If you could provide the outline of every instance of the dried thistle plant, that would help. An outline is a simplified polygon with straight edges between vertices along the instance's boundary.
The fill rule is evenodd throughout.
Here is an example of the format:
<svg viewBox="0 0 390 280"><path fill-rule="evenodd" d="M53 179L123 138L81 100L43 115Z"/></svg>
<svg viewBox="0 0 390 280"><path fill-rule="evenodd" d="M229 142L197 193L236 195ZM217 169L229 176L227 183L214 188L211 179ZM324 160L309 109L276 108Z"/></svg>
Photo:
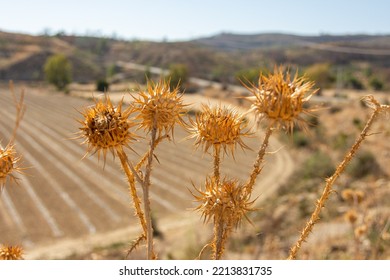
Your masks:
<svg viewBox="0 0 390 280"><path fill-rule="evenodd" d="M23 251L22 247L18 246L11 246L1 245L0 248L0 260L22 260L23 258Z"/></svg>
<svg viewBox="0 0 390 280"><path fill-rule="evenodd" d="M325 180L325 186L323 191L319 199L317 200L315 209L301 232L300 236L295 244L291 247L289 256L288 258L289 260L296 259L298 253L301 247L303 242L307 239L314 226L320 219L320 213L325 204L333 190L333 186L335 182L338 178L343 172L349 163L353 158L360 147L360 146L367 136L370 136L369 131L372 125L377 118L381 114L388 114L390 111L390 105L382 105L372 96L367 96L362 99L369 107L373 109L372 113L365 126L359 135L355 142L350 149L346 154L341 162L337 167L333 175Z"/></svg>
<svg viewBox="0 0 390 280"><path fill-rule="evenodd" d="M239 184L237 180L230 180L224 179L220 182L213 176L211 177L207 177L203 188L195 188L197 193L193 195L199 205L196 209L201 213L205 223L207 223L213 220L214 228L214 240L203 248L211 246L213 251L213 259L217 260L221 258L225 248L225 244L229 236L233 229L238 227L244 217L248 220L247 213L254 210L252 207L254 201L250 199L250 195L243 186Z"/></svg>
<svg viewBox="0 0 390 280"><path fill-rule="evenodd" d="M140 90L138 96L133 96L133 111L136 115L136 118L139 122L139 127L142 128L150 134L149 149L147 153L144 176L130 164L131 170L142 187L143 195L143 202L146 224L147 255L148 259L157 259L153 249L153 232L150 201L149 195L151 184L150 180L155 149L159 141L168 137L165 137L173 134L175 124L186 126L182 118L186 111L186 106L183 102L183 97L178 87L171 89L167 80L161 80L157 83L148 80L146 91Z"/></svg>
<svg viewBox="0 0 390 280"><path fill-rule="evenodd" d="M22 157L17 154L14 143L16 138L17 131L26 109L24 102L24 90L22 90L19 101L16 96L14 89L14 85L12 81L10 81L9 86L13 99L16 110L16 116L15 123L12 134L9 141L7 145L3 148L0 142L0 197L8 177L12 181L16 181L15 173L22 173L23 168L19 165L21 158ZM2 245L0 248L0 260L18 260L23 258L23 251L22 247L18 246L8 246Z"/></svg>
<svg viewBox="0 0 390 280"><path fill-rule="evenodd" d="M231 153L234 157L234 151L238 145L243 149L249 147L244 143L242 138L251 135L246 129L247 125L243 115L228 107L211 107L206 105L202 105L202 111L196 115L195 120L190 120L191 126L189 130L191 134L188 138L196 138L195 145L197 147L202 146L204 153L208 153L211 147L213 150L213 175L206 178L204 190L196 188L197 194L192 194L200 205L196 209L201 212L205 223L209 222L212 217L214 228L214 237L211 243L207 244L204 248L211 246L213 249L213 259L220 259L223 255L225 243L233 228L237 227L247 212L253 210L249 207L254 203L250 199L250 194L235 180L221 180L220 169L220 158L221 150L226 154Z"/></svg>
<svg viewBox="0 0 390 280"><path fill-rule="evenodd" d="M244 86L254 95L246 98L252 103L249 112L253 112L259 123L265 119L267 127L264 138L256 159L249 179L245 186L251 193L257 177L261 171L261 164L265 155L269 143L269 139L275 129L283 129L291 133L295 124L304 129L307 129L307 124L303 116L311 113L312 109L306 108L306 104L317 90L313 88L315 83L307 81L305 77L298 77L297 73L292 77L288 71L284 72L282 67L274 68L274 73L267 75L260 74L257 85Z"/></svg>
<svg viewBox="0 0 390 280"><path fill-rule="evenodd" d="M0 142L0 194L5 185L7 178L11 178L11 181L16 181L15 173L22 173L23 167L22 169L19 165L21 158L22 157L17 154L14 143L16 138L17 131L26 109L24 102L24 90L22 90L19 101L16 96L14 89L14 85L12 81L10 81L9 86L13 99L16 110L16 114L15 123L12 134L7 145L3 148Z"/></svg>
<svg viewBox="0 0 390 280"><path fill-rule="evenodd" d="M87 108L82 114L84 118L78 122L81 123L80 132L80 137L84 139L83 144L88 144L87 152L84 157L91 152L97 153L99 159L102 152L104 163L106 160L106 155L109 150L114 155L118 155L123 170L128 181L130 195L133 201L133 206L145 236L147 230L145 217L141 207L141 202L137 193L134 176L130 169L127 156L123 148L130 148L129 144L135 141L137 136L129 130L136 125L133 121L129 120L132 109L128 108L122 111L123 98L116 108L113 104L107 94L103 100L95 101L95 105Z"/></svg>

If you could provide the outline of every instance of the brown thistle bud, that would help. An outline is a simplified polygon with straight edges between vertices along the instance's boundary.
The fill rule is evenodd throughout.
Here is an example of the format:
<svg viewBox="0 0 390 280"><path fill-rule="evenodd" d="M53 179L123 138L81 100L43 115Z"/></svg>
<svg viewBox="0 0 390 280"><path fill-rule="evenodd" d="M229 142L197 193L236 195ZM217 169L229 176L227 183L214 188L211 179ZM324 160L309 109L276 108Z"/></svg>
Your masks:
<svg viewBox="0 0 390 280"><path fill-rule="evenodd" d="M215 220L222 220L224 225L232 227L237 227L244 217L248 219L246 215L249 211L254 211L251 207L254 202L250 200L250 194L247 193L244 187L235 180L223 180L218 184L214 177L207 177L204 187L204 190L196 189L198 193L197 195L193 194L194 197L199 204L199 206L195 209L201 212L206 224L212 217Z"/></svg>
<svg viewBox="0 0 390 280"><path fill-rule="evenodd" d="M84 143L88 144L87 154L92 151L98 153L99 158L102 151L104 160L106 159L106 154L109 149L113 154L115 150L119 150L125 147L131 148L127 145L133 140L135 140L135 134L131 133L129 129L136 124L127 119L132 112L129 108L122 111L122 106L123 98L116 108L114 107L107 95L104 100L95 101L95 105L86 109L83 114L84 118L83 120L79 121L83 126L80 128L81 132L81 137L85 139Z"/></svg>
<svg viewBox="0 0 390 280"><path fill-rule="evenodd" d="M182 116L186 113L185 107L188 106L183 104L183 98L182 94L179 94L179 88L177 87L171 90L168 81L161 80L156 84L149 80L146 91L140 90L139 95L135 97L133 96L134 100L133 104L134 108L133 111L139 114L135 118L141 121L140 126L150 132L154 127L158 130L158 135L164 134L173 134L174 125L177 123L180 125L185 126Z"/></svg>
<svg viewBox="0 0 390 280"><path fill-rule="evenodd" d="M275 68L274 73L267 76L260 74L258 81L258 85L246 86L253 96L246 98L252 102L251 109L257 116L259 121L265 119L275 123L276 127L281 127L291 132L295 123L305 129L306 127L306 121L302 118L302 114L307 114L312 110L305 108L305 104L317 90L313 90L314 82L309 82L303 77L298 77L297 72L292 79L288 71L284 74L282 67L279 68Z"/></svg>
<svg viewBox="0 0 390 280"><path fill-rule="evenodd" d="M203 146L205 152L208 152L210 147L218 149L222 147L226 154L228 148L234 156L234 151L237 144L242 148L250 148L242 141L242 137L251 135L248 131L244 131L247 125L243 115L228 107L212 107L202 104L202 112L196 115L196 120L190 120L191 124L190 131L191 135L190 138L196 138L195 146Z"/></svg>
<svg viewBox="0 0 390 280"><path fill-rule="evenodd" d="M1 246L0 247L0 260L22 260L23 258L23 251L22 247L18 246L9 246L3 245Z"/></svg>
<svg viewBox="0 0 390 280"><path fill-rule="evenodd" d="M16 180L16 177L12 174L15 172L20 172L21 169L17 166L17 164L21 158L16 156L16 152L14 147L13 145L9 145L4 149L0 147L0 191L1 191L5 184L7 177L8 177L12 180Z"/></svg>

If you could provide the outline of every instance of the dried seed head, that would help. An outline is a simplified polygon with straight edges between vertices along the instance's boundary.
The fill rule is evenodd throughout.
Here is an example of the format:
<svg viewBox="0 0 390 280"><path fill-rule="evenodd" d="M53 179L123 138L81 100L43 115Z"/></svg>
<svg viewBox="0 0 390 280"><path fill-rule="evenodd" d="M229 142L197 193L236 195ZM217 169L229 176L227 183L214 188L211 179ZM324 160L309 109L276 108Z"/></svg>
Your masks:
<svg viewBox="0 0 390 280"><path fill-rule="evenodd" d="M358 216L356 211L353 209L351 209L345 213L345 218L349 223L354 224L357 220Z"/></svg>
<svg viewBox="0 0 390 280"><path fill-rule="evenodd" d="M134 98L134 112L138 113L136 119L141 121L140 127L144 128L146 131L151 131L155 126L160 137L165 131L165 134L173 134L174 125L178 123L179 125L186 126L182 118L186 111L184 107L188 106L183 104L183 98L182 94L179 94L179 88L177 87L171 91L168 81L161 80L156 84L149 80L146 91L140 90L139 95Z"/></svg>
<svg viewBox="0 0 390 280"><path fill-rule="evenodd" d="M135 134L131 133L129 129L136 124L127 119L131 113L130 109L122 110L122 104L123 100L119 103L117 107L113 106L108 96L106 96L104 100L95 101L95 105L86 109L83 114L84 118L80 123L83 125L80 129L81 137L85 139L84 143L88 144L87 154L93 150L93 153L98 152L99 159L102 151L104 160L106 159L106 154L109 149L113 154L115 150L125 147L131 148L128 145L131 141L135 139Z"/></svg>
<svg viewBox="0 0 390 280"><path fill-rule="evenodd" d="M8 145L7 147L3 149L0 146L0 191L1 191L5 184L7 177L8 177L12 180L16 180L16 177L12 174L15 172L20 172L21 169L17 166L18 161L19 163L20 157L17 157L15 149L13 145Z"/></svg>
<svg viewBox="0 0 390 280"><path fill-rule="evenodd" d="M244 217L248 219L246 215L249 211L253 211L252 205L255 201L250 201L250 194L248 194L243 186L238 184L237 180L223 180L219 183L217 183L214 177L207 177L205 183L204 190L197 189L198 195L193 195L198 203L201 204L195 209L201 212L205 222L208 222L212 218L219 220L222 219L223 224L233 227L237 227Z"/></svg>
<svg viewBox="0 0 390 280"><path fill-rule="evenodd" d="M190 132L191 134L190 138L196 138L195 146L203 146L205 152L208 152L209 148L212 146L218 150L221 146L227 154L227 148L234 156L234 151L237 144L243 148L248 148L240 138L251 135L248 131L244 131L247 125L243 115L227 107L212 107L202 104L202 112L196 115L195 121L190 120L191 124Z"/></svg>
<svg viewBox="0 0 390 280"><path fill-rule="evenodd" d="M367 225L363 225L365 224L361 225L354 230L354 233L356 238L360 238L364 236L367 233L368 229Z"/></svg>
<svg viewBox="0 0 390 280"><path fill-rule="evenodd" d="M364 200L365 196L364 192L359 190L345 189L342 193L341 195L344 200L350 203L360 203Z"/></svg>
<svg viewBox="0 0 390 280"><path fill-rule="evenodd" d="M22 260L23 258L23 251L22 247L18 246L7 246L3 245L1 246L0 247L0 260Z"/></svg>
<svg viewBox="0 0 390 280"><path fill-rule="evenodd" d="M291 132L295 124L300 126L305 129L306 127L306 121L302 118L302 114L307 114L312 110L305 108L305 104L317 90L313 89L314 83L306 81L305 77L298 77L297 72L292 80L289 72L284 73L282 67L279 68L275 68L274 73L266 76L261 73L258 80L258 85L246 86L249 91L255 96L247 97L252 102L251 111L255 112L259 121L265 119L271 122L275 122L276 126Z"/></svg>

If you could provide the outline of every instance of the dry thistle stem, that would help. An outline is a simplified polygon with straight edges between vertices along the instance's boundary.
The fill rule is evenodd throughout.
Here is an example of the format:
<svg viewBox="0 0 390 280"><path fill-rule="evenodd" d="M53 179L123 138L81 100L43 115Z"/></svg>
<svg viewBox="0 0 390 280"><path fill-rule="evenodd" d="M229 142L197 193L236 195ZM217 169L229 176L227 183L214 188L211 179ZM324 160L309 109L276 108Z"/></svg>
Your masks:
<svg viewBox="0 0 390 280"><path fill-rule="evenodd" d="M17 178L14 175L15 172L21 172L21 168L18 165L19 160L20 162L20 157L18 157L14 148L14 145L7 145L7 147L3 149L0 145L0 193L1 191L5 185L8 176L9 179L16 181Z"/></svg>
<svg viewBox="0 0 390 280"><path fill-rule="evenodd" d="M22 247L18 246L9 246L3 245L1 246L0 247L0 260L22 260L23 258L23 251Z"/></svg>
<svg viewBox="0 0 390 280"><path fill-rule="evenodd" d="M131 109L122 110L123 98L117 107L115 108L106 94L104 101L95 101L95 106L88 108L83 114L85 120L79 121L84 126L80 128L82 137L86 140L82 143L88 143L88 149L86 155L91 151L98 152L99 158L102 151L104 160L106 160L106 154L109 149L114 154L115 151L120 160L122 168L126 176L129 186L129 193L132 198L135 211L145 235L147 230L147 227L145 217L141 207L141 203L136 190L134 175L130 169L128 159L123 147L131 148L129 147L129 143L135 139L136 135L130 132L130 128L136 124L127 119L131 113Z"/></svg>
<svg viewBox="0 0 390 280"><path fill-rule="evenodd" d="M164 138L163 134L169 135L170 133L173 137L174 124L185 126L182 116L186 111L182 100L182 96L179 92L179 87L171 90L167 81L161 80L156 85L153 81L148 81L147 90L145 91L140 90L139 96L134 97L133 110L136 114L136 119L140 121L140 127L145 129L150 135L149 149L147 159L144 176L140 175L136 169L130 163L130 168L141 185L143 193L143 200L147 231L146 230L147 250L147 255L148 259L155 259L156 256L153 250L153 230L151 216L151 211L149 194L151 183L150 179L152 168L152 164L154 156L154 151L159 141ZM141 158L141 162L145 161Z"/></svg>
<svg viewBox="0 0 390 280"><path fill-rule="evenodd" d="M265 155L268 145L269 139L274 129L282 128L291 133L295 124L305 129L307 125L302 115L308 114L313 110L305 108L305 103L309 101L312 96L317 90L313 89L314 83L308 81L303 77L298 77L297 72L292 80L290 74L287 70L284 74L282 67L275 69L273 74L266 76L261 73L258 80L258 85L244 86L254 95L247 98L252 104L249 112L254 112L259 124L261 120L267 120L267 127L263 141L258 153L254 166L249 179L246 185L247 191L251 193L257 177L261 171L261 164Z"/></svg>
<svg viewBox="0 0 390 280"><path fill-rule="evenodd" d="M377 118L379 114L386 113L390 110L390 106L386 105L382 105L372 96L368 96L363 98L373 110L373 111L365 126L353 145L336 169L333 175L325 180L326 182L324 189L320 198L316 201L316 206L310 218L303 229L299 238L293 247L290 249L289 260L296 259L298 251L301 247L303 242L307 239L315 224L319 221L320 217L319 216L321 211L330 195L333 191L332 187L337 179L345 169L348 164L353 158L360 147L361 143L369 136L369 130L374 122Z"/></svg>
<svg viewBox="0 0 390 280"><path fill-rule="evenodd" d="M140 126L150 133L155 126L160 137L164 133L168 135L170 134L173 136L174 125L177 123L180 125L185 126L182 116L186 113L185 105L183 103L183 96L179 93L179 89L178 87L171 89L167 81L161 80L156 84L149 80L146 91L140 90L138 96L133 96L134 100L133 104L134 108L133 107L134 112L138 113L136 119L140 121Z"/></svg>
<svg viewBox="0 0 390 280"><path fill-rule="evenodd" d="M198 194L191 193L199 205L195 210L201 212L204 222L207 223L212 219L214 224L214 238L211 244L207 244L213 248L213 259L220 259L223 254L226 241L229 235L233 229L238 227L244 217L249 221L246 215L249 211L253 211L252 205L255 202L250 200L250 194L248 194L243 186L239 184L237 180L231 180L223 179L222 182L217 182L216 177L207 177L205 183L204 190L195 188Z"/></svg>
<svg viewBox="0 0 390 280"><path fill-rule="evenodd" d="M109 150L114 154L114 150L120 150L124 147L130 148L128 144L135 139L135 135L129 129L136 124L128 119L131 112L129 108L123 111L122 108L123 98L116 108L113 106L108 95L107 94L102 102L102 100L96 101L94 106L87 108L83 114L84 118L83 120L79 121L83 126L80 128L81 132L81 136L86 140L83 143L88 143L88 149L86 155L91 152L98 153L98 157L100 158L100 153L103 153L103 158L105 162L107 151Z"/></svg>

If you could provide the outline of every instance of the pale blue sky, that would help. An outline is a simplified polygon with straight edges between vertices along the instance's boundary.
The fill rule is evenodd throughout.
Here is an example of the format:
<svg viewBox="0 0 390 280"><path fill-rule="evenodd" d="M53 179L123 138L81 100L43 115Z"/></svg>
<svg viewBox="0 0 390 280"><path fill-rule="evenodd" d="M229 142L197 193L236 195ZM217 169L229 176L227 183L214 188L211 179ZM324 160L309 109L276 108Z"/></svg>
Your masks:
<svg viewBox="0 0 390 280"><path fill-rule="evenodd" d="M60 1L48 0L0 0L0 30L36 34L42 33L46 27L54 33L60 30L70 33L85 34L100 31L102 35L109 36L115 33L119 36L126 39L173 40L182 40L213 35L222 32L244 33L248 34L268 32L277 32L307 35L317 35L321 33L336 34L354 34L358 33L373 34L390 34L390 0L371 0L367 1L357 0L323 0L319 1L309 0L239 0L235 1L221 0L122 0L64 0Z"/></svg>

